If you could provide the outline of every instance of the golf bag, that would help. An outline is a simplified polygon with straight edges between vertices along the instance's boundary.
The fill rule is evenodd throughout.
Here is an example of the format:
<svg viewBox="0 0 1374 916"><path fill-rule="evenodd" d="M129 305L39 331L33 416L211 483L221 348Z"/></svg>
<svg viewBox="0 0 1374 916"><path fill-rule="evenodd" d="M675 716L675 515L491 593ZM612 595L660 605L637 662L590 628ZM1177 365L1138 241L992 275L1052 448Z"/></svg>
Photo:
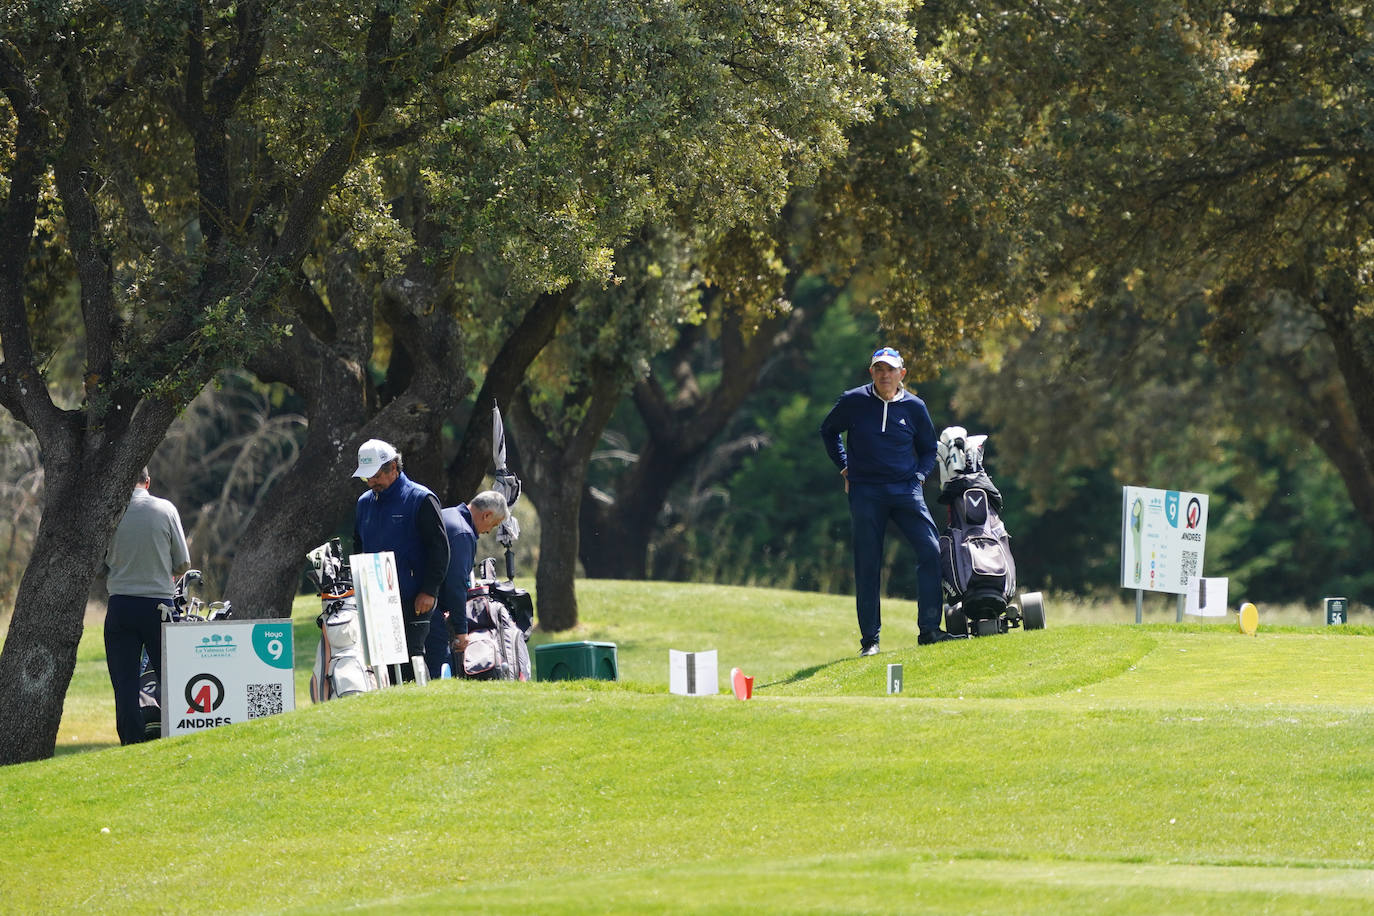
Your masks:
<svg viewBox="0 0 1374 916"><path fill-rule="evenodd" d="M457 666L458 672L465 678L529 681L533 673L527 643L533 625L534 615L533 599L525 589L516 587L513 582L495 580L495 558L486 558L481 565L482 577L467 593L465 616L467 623L467 642L463 650L454 647L455 658L462 658Z"/></svg>
<svg viewBox="0 0 1374 916"><path fill-rule="evenodd" d="M962 427L949 427L942 432L937 446L941 484L940 502L948 506L948 530L939 538L942 582L946 599L946 629L951 632L994 633L1019 624L1019 613L1006 614L1016 591L1016 570L1008 535L1000 516L1003 499L982 466L982 456L986 435L969 436Z"/></svg>
<svg viewBox="0 0 1374 916"><path fill-rule="evenodd" d="M202 582L202 571L191 569L184 572L175 582L172 605L159 604L163 622L212 621L232 618L232 607L229 601L213 602L207 607L200 597L191 594L191 587ZM157 664L161 661L150 659L145 648L141 654L139 703L144 723L145 741L161 737L161 684Z"/></svg>
<svg viewBox="0 0 1374 916"><path fill-rule="evenodd" d="M351 578L351 568L343 556L340 540L336 538L310 552L311 569L308 575L319 588L323 608L316 621L321 631L321 640L318 646L310 683L311 700L316 703L337 697L348 696L377 689L376 675L366 666L362 642L362 622Z"/></svg>
<svg viewBox="0 0 1374 916"><path fill-rule="evenodd" d="M161 737L161 718L160 714L161 684L157 669L151 662L145 649L142 653L139 686L139 704L144 726L145 741Z"/></svg>

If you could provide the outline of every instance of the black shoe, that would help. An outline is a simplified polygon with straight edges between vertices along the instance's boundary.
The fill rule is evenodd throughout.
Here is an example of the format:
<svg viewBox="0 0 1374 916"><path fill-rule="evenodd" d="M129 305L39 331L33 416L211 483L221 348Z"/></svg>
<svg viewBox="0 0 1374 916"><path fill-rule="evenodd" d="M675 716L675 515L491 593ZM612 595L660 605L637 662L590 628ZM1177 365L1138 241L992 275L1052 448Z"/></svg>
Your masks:
<svg viewBox="0 0 1374 916"><path fill-rule="evenodd" d="M957 634L953 634L940 630L934 630L921 632L918 636L918 645L927 645L947 641L967 638L967 636L961 636Z"/></svg>
<svg viewBox="0 0 1374 916"><path fill-rule="evenodd" d="M864 657L874 656L880 653L879 645L876 641L861 647L860 656Z"/></svg>

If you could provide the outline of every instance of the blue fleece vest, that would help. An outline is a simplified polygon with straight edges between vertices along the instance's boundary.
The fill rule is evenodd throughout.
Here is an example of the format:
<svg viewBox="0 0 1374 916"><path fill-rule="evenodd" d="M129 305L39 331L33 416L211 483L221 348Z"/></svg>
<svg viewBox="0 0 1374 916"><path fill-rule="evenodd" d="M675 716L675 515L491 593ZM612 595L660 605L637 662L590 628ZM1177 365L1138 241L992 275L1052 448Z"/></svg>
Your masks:
<svg viewBox="0 0 1374 916"><path fill-rule="evenodd" d="M435 495L428 488L411 481L402 471L395 482L378 496L369 490L359 497L355 512L356 529L362 541L362 551L368 553L390 551L394 553L397 565L399 590L403 605L409 607L418 593L418 584L424 570L425 556L423 545L417 531L416 520L420 505Z"/></svg>

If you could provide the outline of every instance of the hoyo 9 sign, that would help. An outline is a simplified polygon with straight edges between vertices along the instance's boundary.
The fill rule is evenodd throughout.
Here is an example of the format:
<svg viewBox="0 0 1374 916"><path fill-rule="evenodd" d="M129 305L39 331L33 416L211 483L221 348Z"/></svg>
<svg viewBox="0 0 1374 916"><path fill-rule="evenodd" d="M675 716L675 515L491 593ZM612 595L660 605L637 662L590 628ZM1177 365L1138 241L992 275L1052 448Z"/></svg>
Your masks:
<svg viewBox="0 0 1374 916"><path fill-rule="evenodd" d="M1199 493L1124 486L1122 509L1122 547L1121 588L1186 595L1190 581L1203 575L1208 505L1208 495Z"/></svg>
<svg viewBox="0 0 1374 916"><path fill-rule="evenodd" d="M162 686L162 735L167 736L208 729L287 711L295 708L293 666L294 650L290 620L271 621L231 621L163 623Z"/></svg>

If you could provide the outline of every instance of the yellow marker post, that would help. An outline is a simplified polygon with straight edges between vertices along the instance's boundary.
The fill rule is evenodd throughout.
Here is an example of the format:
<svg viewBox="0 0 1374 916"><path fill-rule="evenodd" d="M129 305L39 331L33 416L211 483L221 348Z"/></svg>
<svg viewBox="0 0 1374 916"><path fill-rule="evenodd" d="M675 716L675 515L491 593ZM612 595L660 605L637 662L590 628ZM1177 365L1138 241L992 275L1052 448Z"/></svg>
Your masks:
<svg viewBox="0 0 1374 916"><path fill-rule="evenodd" d="M1256 635L1258 627L1258 608L1252 603L1246 602L1239 608L1239 625L1242 633L1253 636Z"/></svg>

